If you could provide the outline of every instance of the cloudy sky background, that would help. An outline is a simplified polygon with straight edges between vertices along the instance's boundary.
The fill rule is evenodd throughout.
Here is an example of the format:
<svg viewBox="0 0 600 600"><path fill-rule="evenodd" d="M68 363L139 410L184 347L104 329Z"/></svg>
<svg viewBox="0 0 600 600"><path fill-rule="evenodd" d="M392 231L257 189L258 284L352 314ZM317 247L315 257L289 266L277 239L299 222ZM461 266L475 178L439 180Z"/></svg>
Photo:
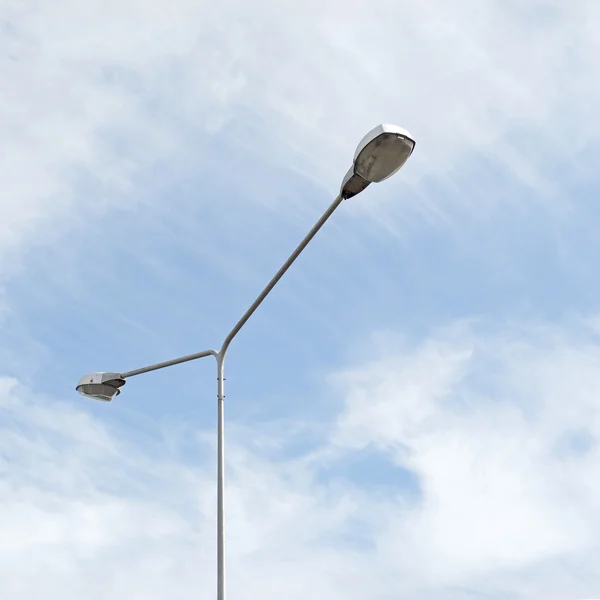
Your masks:
<svg viewBox="0 0 600 600"><path fill-rule="evenodd" d="M600 157L600 5L594 1L528 2L457 0L344 2L142 0L0 0L0 587L6 599L29 600L211 598L215 588L215 372L211 358L131 380L113 405L87 403L73 392L79 375L92 370L126 370L220 344L225 334L336 194L357 142L374 125L388 121L408 128L418 140L415 154L400 174L343 205L233 343L227 362L227 500L228 586L230 598L428 599L471 600L600 598L600 307L597 161Z"/></svg>

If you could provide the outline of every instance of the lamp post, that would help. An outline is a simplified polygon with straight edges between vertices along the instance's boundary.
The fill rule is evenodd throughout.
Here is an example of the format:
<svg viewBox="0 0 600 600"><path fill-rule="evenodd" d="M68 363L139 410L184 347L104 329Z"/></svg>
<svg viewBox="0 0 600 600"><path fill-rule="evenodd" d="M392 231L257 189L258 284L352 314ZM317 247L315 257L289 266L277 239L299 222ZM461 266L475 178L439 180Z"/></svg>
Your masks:
<svg viewBox="0 0 600 600"><path fill-rule="evenodd" d="M302 241L227 335L218 351L212 349L181 357L126 372L104 372L87 374L80 379L76 389L82 396L108 402L121 393L120 389L130 377L210 356L215 357L217 369L217 393L218 407L217 430L217 600L225 600L225 550L224 527L224 361L230 343L296 259L342 202L360 193L372 183L376 183L388 178L400 169L413 152L415 142L408 131L393 125L379 125L368 133L361 141L356 150L352 166L343 179L339 194Z"/></svg>

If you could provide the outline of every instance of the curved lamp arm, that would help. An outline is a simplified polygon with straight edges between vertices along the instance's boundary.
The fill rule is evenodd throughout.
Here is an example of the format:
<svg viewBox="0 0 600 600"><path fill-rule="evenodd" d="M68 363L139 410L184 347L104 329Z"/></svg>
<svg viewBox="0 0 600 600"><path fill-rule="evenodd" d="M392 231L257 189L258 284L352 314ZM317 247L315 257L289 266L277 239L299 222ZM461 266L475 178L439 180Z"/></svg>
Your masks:
<svg viewBox="0 0 600 600"><path fill-rule="evenodd" d="M282 266L277 272L252 304L235 325L226 337L219 352L222 361L231 342L256 310L305 248L330 217L343 200L343 196L340 194L336 198Z"/></svg>
<svg viewBox="0 0 600 600"><path fill-rule="evenodd" d="M165 368L179 364L210 356L218 357L218 352L211 349L177 358L130 371L122 373L121 376L124 379L138 375Z"/></svg>

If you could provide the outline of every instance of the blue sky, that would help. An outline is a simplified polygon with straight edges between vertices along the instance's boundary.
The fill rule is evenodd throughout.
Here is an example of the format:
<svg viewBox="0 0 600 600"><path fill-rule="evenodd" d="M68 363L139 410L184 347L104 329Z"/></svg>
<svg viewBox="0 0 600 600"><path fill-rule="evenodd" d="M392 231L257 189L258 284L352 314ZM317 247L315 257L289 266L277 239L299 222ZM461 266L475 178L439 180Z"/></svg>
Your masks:
<svg viewBox="0 0 600 600"><path fill-rule="evenodd" d="M81 374L96 370L122 371L219 345L228 331L332 200L362 135L382 121L408 128L418 141L414 156L396 176L342 205L230 347L227 363L227 533L229 594L233 598L512 599L600 597L600 543L600 337L597 220L600 80L597 3L444 1L304 2L207 3L187 0L0 2L0 161L3 183L0 205L0 575L5 596L15 600L88 598L173 599L215 594L215 370L210 358L130 380L112 405L87 402L73 391Z"/></svg>

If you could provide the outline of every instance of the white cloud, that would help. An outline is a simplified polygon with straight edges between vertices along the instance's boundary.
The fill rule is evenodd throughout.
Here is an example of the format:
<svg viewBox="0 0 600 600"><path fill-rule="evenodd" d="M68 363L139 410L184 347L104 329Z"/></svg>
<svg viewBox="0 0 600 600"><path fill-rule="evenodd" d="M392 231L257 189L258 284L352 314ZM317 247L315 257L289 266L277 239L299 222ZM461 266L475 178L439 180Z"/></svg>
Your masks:
<svg viewBox="0 0 600 600"><path fill-rule="evenodd" d="M282 450L295 434L282 424L259 431L238 424L229 427L228 514L229 579L231 596L300 598L310 594L335 598L440 597L461 598L465 594L512 594L518 598L592 596L600 582L592 567L599 554L600 487L597 476L600 412L596 408L600 381L597 367L600 351L587 329L516 326L509 333L495 334L462 323L415 344L391 339L373 346L374 360L339 372L333 378L335 394L345 401L322 442L308 444L300 457L291 457ZM139 446L129 431L114 421L113 431L80 408L35 396L14 381L3 380L0 394L2 411L0 512L2 516L2 579L12 598L59 597L66 600L90 589L92 598L121 597L183 597L192 593L213 593L214 487L211 449L204 444L213 434L205 431L195 452L200 467L190 465L158 438ZM325 476L323 468L349 457L365 444L374 446L379 454L418 476L419 496L401 486L392 494L360 484L351 472L342 477ZM104 408L119 413L119 402Z"/></svg>
<svg viewBox="0 0 600 600"><path fill-rule="evenodd" d="M522 571L556 557L586 561L589 552L597 553L600 501L597 481L600 380L597 367L600 351L591 340L548 330L477 336L471 331L436 336L419 347L389 355L337 379L338 385L347 386L346 403L334 440L345 448L369 443L389 453L392 459L419 475L423 504L407 518L397 517L379 541L383 554L402 556L423 579L467 586L479 577L489 583L498 572Z"/></svg>

